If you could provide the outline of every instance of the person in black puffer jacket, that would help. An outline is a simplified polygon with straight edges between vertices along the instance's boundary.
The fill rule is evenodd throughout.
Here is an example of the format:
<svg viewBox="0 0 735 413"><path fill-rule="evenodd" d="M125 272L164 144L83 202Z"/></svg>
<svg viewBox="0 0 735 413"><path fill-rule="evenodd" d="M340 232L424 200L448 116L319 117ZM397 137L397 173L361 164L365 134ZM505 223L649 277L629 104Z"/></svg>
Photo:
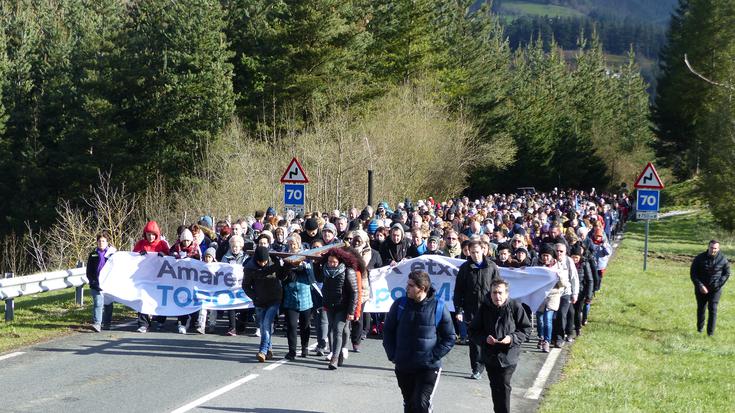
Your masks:
<svg viewBox="0 0 735 413"><path fill-rule="evenodd" d="M522 345L530 334L531 324L526 312L522 308L521 303L509 298L509 286L506 280L499 278L492 281L490 294L484 297L479 309L469 327L470 336L474 343L481 346L481 357L487 371L490 383L494 412L499 413L510 412L511 377L517 365Z"/></svg>
<svg viewBox="0 0 735 413"><path fill-rule="evenodd" d="M441 360L453 347L455 340L455 332L449 311L436 295L428 274L422 271L413 271L409 274L406 290L406 297L395 301L387 314L383 332L383 345L388 359L395 364L395 374L402 393L405 412L431 412L431 398L435 391L441 372ZM439 316L436 311L442 311Z"/></svg>
<svg viewBox="0 0 735 413"><path fill-rule="evenodd" d="M697 302L697 331L701 333L704 326L705 306L709 312L707 324L707 334L711 336L714 334L717 314L717 307L722 290L722 288L729 278L730 274L730 267L726 258L720 250L720 243L716 240L711 240L708 246L708 250L696 256L693 261L690 270L690 276L695 288L695 295Z"/></svg>
<svg viewBox="0 0 735 413"><path fill-rule="evenodd" d="M253 257L245 263L244 268L243 290L253 301L259 321L261 337L259 351L256 356L260 363L273 358L271 337L273 324L278 313L283 293L281 283L281 278L284 274L279 260L274 261L270 259L268 247L258 246L255 250Z"/></svg>
<svg viewBox="0 0 735 413"><path fill-rule="evenodd" d="M353 321L359 300L357 278L355 270L356 266L355 259L349 252L335 247L326 253L323 268L324 281L322 290L323 298L323 306L327 313L329 336L329 341L331 353L329 368L335 370L343 364L346 351L342 350L343 345L347 340L349 321Z"/></svg>

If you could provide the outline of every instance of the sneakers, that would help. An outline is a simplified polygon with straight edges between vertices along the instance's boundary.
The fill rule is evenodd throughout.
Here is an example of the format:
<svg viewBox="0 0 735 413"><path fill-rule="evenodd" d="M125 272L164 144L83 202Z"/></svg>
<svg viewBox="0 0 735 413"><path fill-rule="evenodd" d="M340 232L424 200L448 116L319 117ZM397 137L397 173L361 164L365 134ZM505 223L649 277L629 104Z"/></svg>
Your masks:
<svg viewBox="0 0 735 413"><path fill-rule="evenodd" d="M181 334L187 334L187 331L185 326L183 325L179 325L178 328L178 333Z"/></svg>
<svg viewBox="0 0 735 413"><path fill-rule="evenodd" d="M97 332L97 333L101 332L101 325L99 324L93 324L91 327L93 331Z"/></svg>
<svg viewBox="0 0 735 413"><path fill-rule="evenodd" d="M480 380L481 378L481 373L479 372L472 372L472 374L468 377L471 379L476 380Z"/></svg>
<svg viewBox="0 0 735 413"><path fill-rule="evenodd" d="M229 330L228 330L226 334L229 336L237 336L237 333L235 329L231 329Z"/></svg>
<svg viewBox="0 0 735 413"><path fill-rule="evenodd" d="M321 347L316 347L314 351L316 356L324 356L325 354L325 349Z"/></svg>
<svg viewBox="0 0 735 413"><path fill-rule="evenodd" d="M262 336L261 335L260 330L260 328L256 328L255 332L255 336L258 337Z"/></svg>
<svg viewBox="0 0 735 413"><path fill-rule="evenodd" d="M546 341L543 339L539 339L537 345L537 349L539 349L539 350L543 348L543 343Z"/></svg>
<svg viewBox="0 0 735 413"><path fill-rule="evenodd" d="M360 349L358 344L353 344L353 352L358 353L360 353Z"/></svg>
<svg viewBox="0 0 735 413"><path fill-rule="evenodd" d="M325 357L324 359L327 361L331 361L332 359L332 352L329 352Z"/></svg>
<svg viewBox="0 0 735 413"><path fill-rule="evenodd" d="M565 337L564 341L567 343L572 343L576 340L574 338L569 335Z"/></svg>
<svg viewBox="0 0 735 413"><path fill-rule="evenodd" d="M334 362L330 360L328 367L331 370L337 370L338 368L337 364Z"/></svg>
<svg viewBox="0 0 735 413"><path fill-rule="evenodd" d="M348 359L349 355L348 349L346 348L342 348L341 351L341 357L345 358L343 359Z"/></svg>
<svg viewBox="0 0 735 413"><path fill-rule="evenodd" d="M196 332L201 335L205 335L206 333L205 328L203 327L201 327L196 329Z"/></svg>
<svg viewBox="0 0 735 413"><path fill-rule="evenodd" d="M545 341L544 341L542 345L541 351L545 353L549 353L550 351L550 343Z"/></svg>
<svg viewBox="0 0 735 413"><path fill-rule="evenodd" d="M266 360L272 360L274 356L273 357L273 352L270 350L268 350L266 354Z"/></svg>
<svg viewBox="0 0 735 413"><path fill-rule="evenodd" d="M261 363L266 361L266 356L264 353L260 352L259 351L256 355L258 362L262 362Z"/></svg>
<svg viewBox="0 0 735 413"><path fill-rule="evenodd" d="M146 333L147 331L147 327L143 326L140 326L136 331L139 333Z"/></svg>

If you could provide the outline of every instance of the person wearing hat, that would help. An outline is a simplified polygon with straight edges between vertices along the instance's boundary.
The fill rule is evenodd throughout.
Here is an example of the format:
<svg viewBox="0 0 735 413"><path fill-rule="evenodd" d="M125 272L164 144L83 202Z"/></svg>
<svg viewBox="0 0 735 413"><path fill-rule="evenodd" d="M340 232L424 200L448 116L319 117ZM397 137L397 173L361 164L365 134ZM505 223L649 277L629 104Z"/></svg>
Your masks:
<svg viewBox="0 0 735 413"><path fill-rule="evenodd" d="M262 246L257 246L254 252L253 258L245 263L244 269L243 290L252 299L260 326L260 344L256 357L259 362L264 362L273 358L272 347L272 326L278 314L283 294L280 275L281 271L280 260L273 261L269 254L269 248Z"/></svg>
<svg viewBox="0 0 735 413"><path fill-rule="evenodd" d="M309 244L311 246L314 240L322 240L322 236L317 219L312 217L306 220L304 224L304 230L300 234L303 243Z"/></svg>
<svg viewBox="0 0 735 413"><path fill-rule="evenodd" d="M255 212L254 221L251 225L252 229L256 231L262 231L264 226L264 212L260 210L259 210Z"/></svg>
<svg viewBox="0 0 735 413"><path fill-rule="evenodd" d="M428 238L426 251L423 255L436 255L445 256L444 252L439 248L440 242L440 236L433 235Z"/></svg>
<svg viewBox="0 0 735 413"><path fill-rule="evenodd" d="M274 240L273 234L268 230L263 230L259 235L256 240L256 245L259 246L263 246L269 249L270 250Z"/></svg>
<svg viewBox="0 0 735 413"><path fill-rule="evenodd" d="M322 229L322 238L324 245L331 245L336 244L340 242L340 240L337 235L338 231L334 224L327 222Z"/></svg>

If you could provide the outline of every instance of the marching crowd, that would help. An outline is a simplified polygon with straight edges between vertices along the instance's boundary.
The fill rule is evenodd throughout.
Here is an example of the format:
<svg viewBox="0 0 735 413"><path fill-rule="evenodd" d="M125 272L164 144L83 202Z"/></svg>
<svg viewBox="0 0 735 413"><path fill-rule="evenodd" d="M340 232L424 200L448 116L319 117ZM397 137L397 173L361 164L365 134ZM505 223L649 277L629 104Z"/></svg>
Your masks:
<svg viewBox="0 0 735 413"><path fill-rule="evenodd" d="M236 220L216 220L204 215L194 224L179 227L170 244L155 221L147 222L133 252L244 265L243 288L254 304L255 310L204 311L177 317L177 332L215 333L218 316L228 319L225 334L236 336L251 322L261 342L256 357L261 363L273 358L271 337L275 323L282 314L289 346L284 358L307 357L312 327L316 330L317 345L312 355L326 357L329 369L338 369L351 352L356 353L367 336L383 336L387 356L394 362L407 411L428 411L436 381L417 385L418 393L412 395L408 378L398 372L440 369L440 359L455 344L469 345L470 377L478 380L487 369L496 411L508 411L510 399L510 377L518 361L520 343L530 340L532 322L535 318L538 350L546 352L574 341L588 321L595 292L600 289L611 250L610 241L632 210L628 194L601 194L578 191L492 195L473 200L466 197L439 202L431 198L412 202L408 199L392 207L382 201L378 206L303 215L290 211L280 216L273 207ZM407 288L408 303L397 300L388 314L369 314L363 309L371 297L369 270L426 254L435 254L467 260L459 267L453 295L454 311L450 315L442 303L434 303L423 329L400 328L409 313L425 311L418 304L441 301L434 297L428 275L412 271ZM509 285L499 275L498 267L520 267L545 266L558 273L558 282L538 309L508 299ZM95 331L111 328L112 304L106 304L99 283L99 272L116 248L109 244L110 235L104 231L97 235L97 247L88 255L87 273L94 303L92 327ZM429 334L428 356L418 351L408 354L401 353L401 343L415 335ZM162 328L166 317L139 313L138 333ZM326 246L319 257L312 256L293 263L280 257Z"/></svg>

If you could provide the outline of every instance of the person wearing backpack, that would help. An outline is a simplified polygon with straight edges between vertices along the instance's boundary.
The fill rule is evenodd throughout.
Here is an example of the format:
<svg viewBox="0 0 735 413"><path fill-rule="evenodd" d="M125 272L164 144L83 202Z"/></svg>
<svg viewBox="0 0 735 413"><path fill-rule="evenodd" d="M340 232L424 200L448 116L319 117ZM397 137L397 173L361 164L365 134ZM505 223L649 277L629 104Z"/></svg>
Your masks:
<svg viewBox="0 0 735 413"><path fill-rule="evenodd" d="M383 344L387 357L395 366L395 373L403 398L404 412L431 412L432 401L441 372L441 360L455 344L455 332L450 314L444 303L436 294L428 274L422 271L413 271L409 274L406 289L406 296L396 299L386 316L383 332Z"/></svg>

